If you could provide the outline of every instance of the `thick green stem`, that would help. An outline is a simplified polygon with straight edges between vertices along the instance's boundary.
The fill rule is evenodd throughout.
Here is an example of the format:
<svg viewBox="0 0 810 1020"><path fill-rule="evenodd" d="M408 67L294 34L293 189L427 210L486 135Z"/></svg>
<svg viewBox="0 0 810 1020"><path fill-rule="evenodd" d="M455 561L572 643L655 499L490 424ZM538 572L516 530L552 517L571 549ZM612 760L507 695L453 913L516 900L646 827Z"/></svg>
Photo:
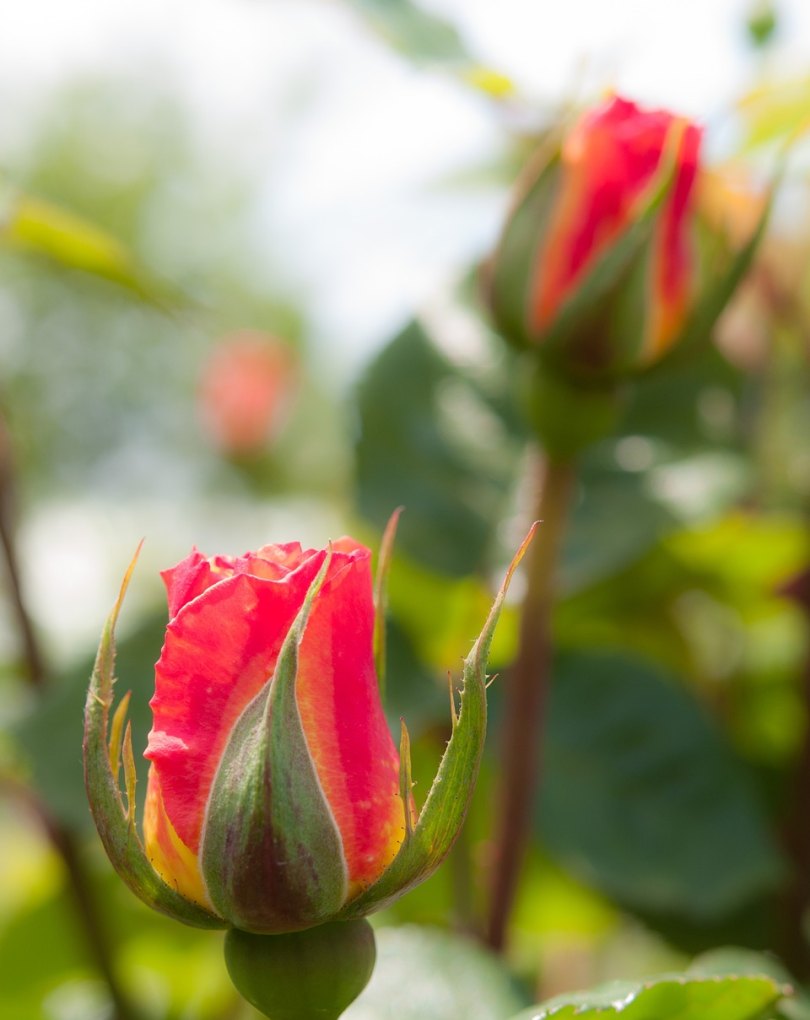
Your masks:
<svg viewBox="0 0 810 1020"><path fill-rule="evenodd" d="M532 809L539 786L543 735L551 656L550 625L557 566L576 475L575 463L570 459L542 459L538 454L535 458L536 483L536 517L541 523L526 558L527 586L521 612L518 654L505 685L506 702L503 729L503 752L493 864L493 876L486 940L493 949L503 950L530 831Z"/></svg>

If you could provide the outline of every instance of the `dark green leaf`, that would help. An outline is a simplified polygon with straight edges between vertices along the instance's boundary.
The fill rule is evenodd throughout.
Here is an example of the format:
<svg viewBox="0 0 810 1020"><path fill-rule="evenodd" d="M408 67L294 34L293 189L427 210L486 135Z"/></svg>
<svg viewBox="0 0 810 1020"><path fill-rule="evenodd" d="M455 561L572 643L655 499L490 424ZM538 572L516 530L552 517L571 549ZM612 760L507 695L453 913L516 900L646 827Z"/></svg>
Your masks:
<svg viewBox="0 0 810 1020"><path fill-rule="evenodd" d="M552 853L591 883L629 907L707 922L717 920L779 884L783 864L751 782L704 711L676 681L640 660L601 653L562 653L555 662L548 731L542 808L538 815L541 836Z"/></svg>
<svg viewBox="0 0 810 1020"><path fill-rule="evenodd" d="M359 387L358 403L361 431L357 446L358 497L360 513L382 531L396 505L405 507L398 530L398 546L412 558L441 572L461 576L481 569L507 502L521 445L461 372L437 350L420 324L413 322L391 342L372 363Z"/></svg>

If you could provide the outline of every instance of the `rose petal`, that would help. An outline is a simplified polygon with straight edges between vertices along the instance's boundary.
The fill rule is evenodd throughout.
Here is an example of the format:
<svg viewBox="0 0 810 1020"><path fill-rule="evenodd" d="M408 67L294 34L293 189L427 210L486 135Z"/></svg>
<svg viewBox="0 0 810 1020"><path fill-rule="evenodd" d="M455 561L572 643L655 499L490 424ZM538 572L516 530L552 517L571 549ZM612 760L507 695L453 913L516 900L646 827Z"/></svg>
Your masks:
<svg viewBox="0 0 810 1020"><path fill-rule="evenodd" d="M305 735L323 788L342 836L351 894L375 880L392 860L405 834L404 811L399 792L399 760L381 706L373 655L374 612L369 554L366 550L348 556L335 552L332 569L316 600L301 644L296 692Z"/></svg>
<svg viewBox="0 0 810 1020"><path fill-rule="evenodd" d="M156 667L156 691L151 703L154 719L145 756L152 760L159 775L165 809L181 841L196 854L211 783L229 734L243 709L271 678L282 642L324 557L320 552L303 561L298 568L277 581L242 573L226 578L183 607L170 623L161 655Z"/></svg>

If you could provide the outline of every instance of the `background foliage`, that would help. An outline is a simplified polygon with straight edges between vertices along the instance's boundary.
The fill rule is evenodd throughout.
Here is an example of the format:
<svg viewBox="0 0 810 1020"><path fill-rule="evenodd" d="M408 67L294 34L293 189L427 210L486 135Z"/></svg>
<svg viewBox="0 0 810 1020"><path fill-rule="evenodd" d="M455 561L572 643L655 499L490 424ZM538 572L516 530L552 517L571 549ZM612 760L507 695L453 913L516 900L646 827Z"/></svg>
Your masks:
<svg viewBox="0 0 810 1020"><path fill-rule="evenodd" d="M3 155L0 182L0 498L4 540L13 544L42 662L25 653L10 580L0 636L0 1013L9 1020L70 1020L114 1015L70 871L54 848L67 833L80 861L84 904L95 904L119 981L145 1019L249 1017L227 982L217 935L182 929L146 911L111 874L92 830L81 778L81 711L94 642L125 564L142 534L148 541L123 623L118 665L122 686L131 688L135 747L146 744L152 677L165 619L156 573L197 546L232 552L295 536L314 544L349 530L374 546L393 507L405 506L391 581L388 685L391 725L408 718L418 791L425 790L449 732L445 671L456 668L483 621L492 587L524 530L526 430L514 360L488 328L480 306L480 265L524 156L567 111L526 96L499 71L483 66L452 19L413 4L357 1L349 17L374 54L399 61L417 90L428 77L471 95L489 124L488 144L452 175L428 173L419 184L439 209L478 195L485 229L465 227L468 247L417 308L403 292L401 314L342 364L318 315L319 294L294 276L283 237L268 242L275 215L244 166L205 142L172 84L113 75L77 82L53 95ZM751 50L745 94L726 118L727 152L767 175L786 140L796 145L772 228L749 280L718 329L718 344L628 393L617 429L586 456L566 544L554 624L557 649L541 792L507 960L495 962L475 943L484 907L502 679L490 688L493 722L482 780L464 837L441 873L379 918L380 963L372 984L346 1017L501 1020L559 993L536 1017L612 1015L624 1000L626 1017L810 1017L801 983L810 977L806 924L810 893L809 501L808 196L804 145L809 79L775 77L763 51ZM266 334L296 368L284 382L279 417L251 449L229 448L211 430L203 395L206 364L225 338L245 328ZM515 609L510 608L496 637L493 670L507 667L515 650ZM276 137L295 145L295 120L309 99L296 81ZM357 279L345 301L374 304L375 280ZM598 992L582 1004L575 990L615 979L634 982ZM758 5L751 36L768 44L767 12ZM315 229L296 242L318 248Z"/></svg>

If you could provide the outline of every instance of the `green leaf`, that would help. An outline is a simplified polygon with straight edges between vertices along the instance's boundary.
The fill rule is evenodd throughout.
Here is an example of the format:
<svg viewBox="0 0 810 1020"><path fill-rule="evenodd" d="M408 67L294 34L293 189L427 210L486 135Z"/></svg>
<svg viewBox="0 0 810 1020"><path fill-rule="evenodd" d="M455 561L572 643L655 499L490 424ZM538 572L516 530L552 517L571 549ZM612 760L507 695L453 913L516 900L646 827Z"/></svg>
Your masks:
<svg viewBox="0 0 810 1020"><path fill-rule="evenodd" d="M137 553L126 573L117 599L103 630L95 665L90 681L85 708L84 753L85 780L91 812L106 852L117 872L133 892L149 906L187 924L205 928L226 927L222 920L184 898L164 882L153 869L138 835L136 827L124 805L117 778L112 772L108 740L109 718L114 696L115 625L137 557Z"/></svg>
<svg viewBox="0 0 810 1020"><path fill-rule="evenodd" d="M135 258L126 245L96 225L56 204L27 194L17 193L8 198L0 209L0 244L27 253L43 256L67 268L76 269L106 279L135 292L138 296L162 305L169 299L168 292L161 293L155 281L149 280L145 270L137 265Z"/></svg>
<svg viewBox="0 0 810 1020"><path fill-rule="evenodd" d="M578 590L610 575L637 559L653 545L662 533L675 527L675 520L672 514L651 490L645 474L621 470L612 455L613 443L593 448L584 456L579 478L579 497L574 506L565 536L561 568L562 582L566 591Z"/></svg>
<svg viewBox="0 0 810 1020"><path fill-rule="evenodd" d="M795 980L785 967L775 956L738 947L722 947L705 953L694 960L688 971L688 975L701 977L723 975L766 975L782 986L796 989L793 995L781 1002L773 1020L810 1020L810 996L806 989L796 988Z"/></svg>
<svg viewBox="0 0 810 1020"><path fill-rule="evenodd" d="M390 45L414 61L434 63L469 63L469 56L457 31L450 23L407 0L351 0L352 5L364 16L372 27L383 36Z"/></svg>
<svg viewBox="0 0 810 1020"><path fill-rule="evenodd" d="M581 1018L621 1016L622 1020L740 1020L761 1020L763 1011L781 998L785 990L767 976L754 977L696 978L673 975L654 978L640 983L618 982L581 994L559 996L545 1004L520 1014L515 1020L572 1020Z"/></svg>
<svg viewBox="0 0 810 1020"><path fill-rule="evenodd" d="M498 960L473 942L437 929L407 925L402 927L376 929L377 964L369 985L359 998L343 1015L344 1020L459 1020L503 1020L525 1005L527 1000Z"/></svg>
<svg viewBox="0 0 810 1020"><path fill-rule="evenodd" d="M555 660L547 738L544 785L538 817L539 833L551 853L583 878L627 906L644 911L707 922L716 921L776 886L783 875L782 859L748 775L729 750L707 714L675 680L640 659L591 652L562 653Z"/></svg>
<svg viewBox="0 0 810 1020"><path fill-rule="evenodd" d="M409 557L444 574L460 576L480 570L491 547L496 524L503 518L522 441L510 431L511 425L486 402L468 378L436 349L422 325L413 321L381 352L367 371L359 387L357 401L361 430L357 445L357 488L360 514L382 531L395 505L406 508L399 524L398 545Z"/></svg>
<svg viewBox="0 0 810 1020"><path fill-rule="evenodd" d="M510 581L534 534L534 526L515 555L481 632L464 664L460 709L453 721L452 735L447 745L437 773L415 826L405 839L392 863L378 880L350 902L340 916L347 918L356 917L380 909L429 877L449 853L463 825L475 787L485 740L487 716L486 683L487 660L494 633Z"/></svg>

